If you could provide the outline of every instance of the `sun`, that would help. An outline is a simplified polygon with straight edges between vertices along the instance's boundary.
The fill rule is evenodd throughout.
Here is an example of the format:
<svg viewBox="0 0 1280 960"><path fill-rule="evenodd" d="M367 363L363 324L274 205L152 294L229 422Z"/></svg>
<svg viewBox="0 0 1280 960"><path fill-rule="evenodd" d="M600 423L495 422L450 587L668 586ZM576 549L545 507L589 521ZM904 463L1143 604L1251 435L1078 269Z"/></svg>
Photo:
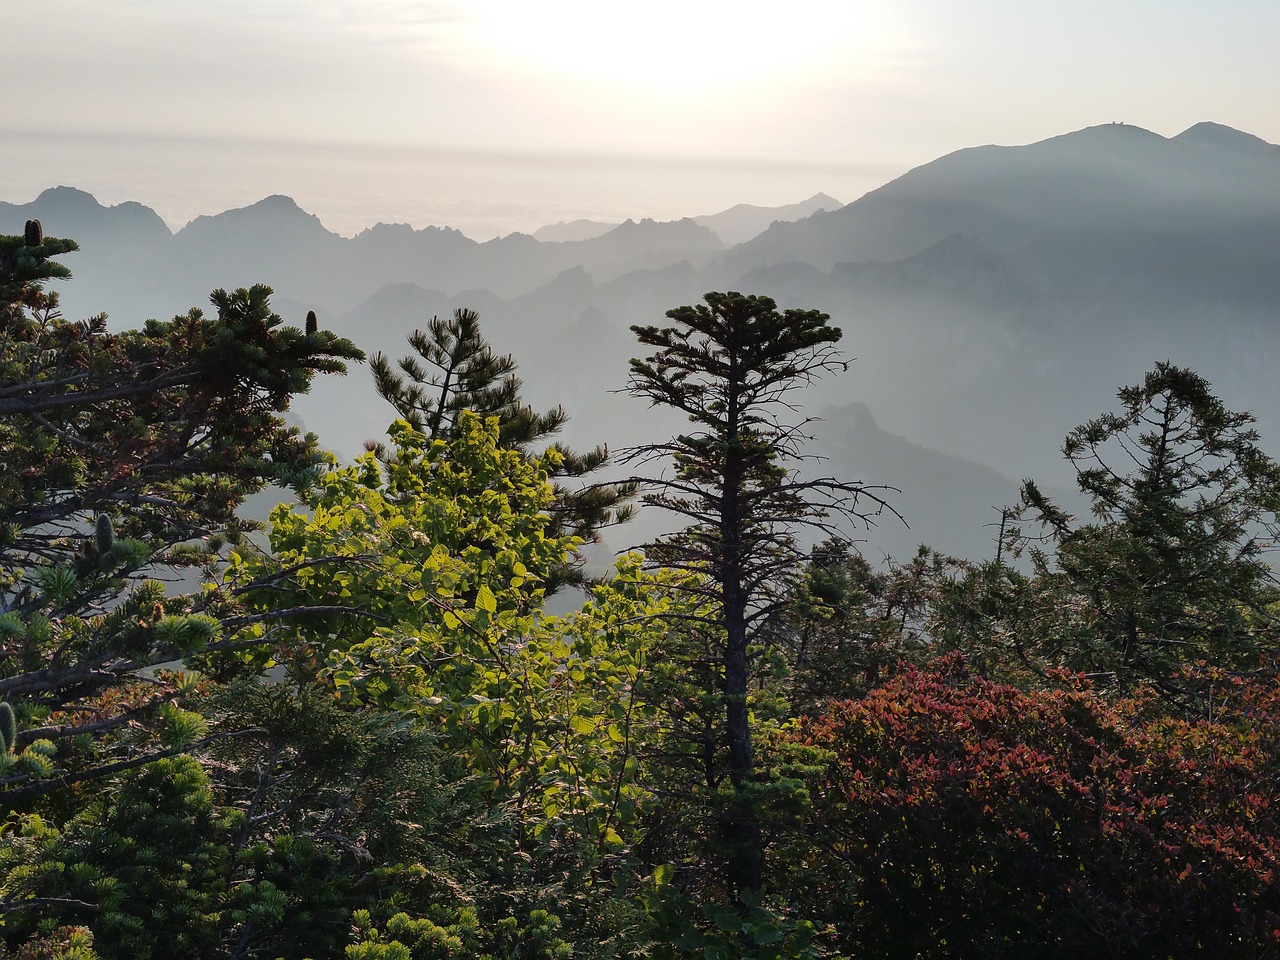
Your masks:
<svg viewBox="0 0 1280 960"><path fill-rule="evenodd" d="M866 5L800 0L767 3L717 0L647 0L642 4L623 4L592 0L488 0L475 8L477 40L494 55L511 58L544 72L656 92L693 92L759 81L768 82L836 60L843 51L853 57L873 41L881 25Z"/></svg>

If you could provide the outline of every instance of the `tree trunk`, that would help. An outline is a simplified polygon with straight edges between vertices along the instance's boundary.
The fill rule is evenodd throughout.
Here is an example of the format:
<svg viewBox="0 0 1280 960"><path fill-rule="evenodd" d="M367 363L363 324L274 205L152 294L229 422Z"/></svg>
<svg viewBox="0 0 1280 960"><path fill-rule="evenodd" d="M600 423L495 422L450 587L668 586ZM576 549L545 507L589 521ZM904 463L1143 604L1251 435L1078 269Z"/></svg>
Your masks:
<svg viewBox="0 0 1280 960"><path fill-rule="evenodd" d="M721 813L721 832L725 847L727 888L736 900L746 893L755 893L762 885L763 854L754 798L748 793L753 773L753 753L750 735L747 697L748 679L747 644L742 592L738 584L725 584L724 610L726 633L724 689L726 706L726 734L732 795L728 805Z"/></svg>
<svg viewBox="0 0 1280 960"><path fill-rule="evenodd" d="M730 350L725 435L728 441L724 464L724 492L721 519L722 555L719 573L725 633L724 676L726 734L732 795L728 807L721 812L721 829L725 847L727 888L737 902L744 893L755 893L762 884L763 854L754 798L748 791L753 774L753 755L749 725L747 636L746 617L748 598L743 586L742 532L748 519L741 514L745 467L740 437L739 374L735 352Z"/></svg>

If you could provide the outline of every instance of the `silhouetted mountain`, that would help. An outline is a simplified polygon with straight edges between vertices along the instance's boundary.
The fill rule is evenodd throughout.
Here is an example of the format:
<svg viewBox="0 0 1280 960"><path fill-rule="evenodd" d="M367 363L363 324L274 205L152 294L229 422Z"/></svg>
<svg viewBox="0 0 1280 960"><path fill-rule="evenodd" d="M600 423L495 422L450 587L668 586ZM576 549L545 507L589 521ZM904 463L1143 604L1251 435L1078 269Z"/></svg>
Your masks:
<svg viewBox="0 0 1280 960"><path fill-rule="evenodd" d="M840 202L825 194L819 193L802 202L776 207L764 207L741 203L720 213L692 218L698 223L709 228L727 245L736 245L750 240L778 221L788 222L803 219L817 212L835 210L841 207Z"/></svg>
<svg viewBox="0 0 1280 960"><path fill-rule="evenodd" d="M198 216L176 234L180 242L190 244L204 244L219 243L237 247L237 253L247 250L254 253L266 253L261 247L265 233L286 244L331 243L336 236L324 228L318 217L302 210L291 197L273 195L247 207L230 210L213 216Z"/></svg>
<svg viewBox="0 0 1280 960"><path fill-rule="evenodd" d="M168 316L206 302L210 289L266 282L284 299L324 303L333 314L346 312L387 284L408 283L449 292L484 288L502 297L514 297L543 285L568 268L584 267L603 280L640 268L659 268L691 257L702 262L725 247L712 232L689 219L669 222L629 221L592 240L545 244L527 235L515 234L479 243L450 228L379 224L350 240L333 233L288 197L274 196L247 207L195 219L174 236L153 211L134 203L104 208L88 193L64 187L49 190L30 204L0 204L0 230L20 232L26 218L42 218L50 235L73 235L83 247L71 268L93 283L69 286L64 304L72 313L89 313L105 308L121 323L137 322L137 316Z"/></svg>
<svg viewBox="0 0 1280 960"><path fill-rule="evenodd" d="M34 201L24 204L0 203L0 221L7 223L34 218L58 225L58 231L49 235L75 238L83 249L92 249L98 242L159 244L172 238L171 231L155 211L139 203L131 201L112 206L103 206L91 194L69 186L60 186L44 190Z"/></svg>
<svg viewBox="0 0 1280 960"><path fill-rule="evenodd" d="M634 269L658 268L687 257L706 262L712 254L722 251L725 246L712 231L689 218L673 221L661 222L646 218L637 222L629 219L610 231L593 239L554 245L560 247L571 262L584 268L600 279L608 279Z"/></svg>
<svg viewBox="0 0 1280 960"><path fill-rule="evenodd" d="M568 222L562 221L542 227L532 233L536 240L546 242L561 242L585 240L600 236L617 227L618 223L609 223L583 219L578 219Z"/></svg>
<svg viewBox="0 0 1280 960"><path fill-rule="evenodd" d="M872 518L872 526L857 535L864 541L863 552L872 560L885 556L907 559L922 542L947 554L985 559L995 554L994 531L989 525L998 520L998 508L1018 502L1019 484L993 470L960 457L938 452L881 429L865 403L823 409L820 421L813 425L814 439L805 450L824 459L808 469L809 473L860 481L872 487L885 484L898 488L894 491L876 490L901 512L906 525L887 510Z"/></svg>
<svg viewBox="0 0 1280 960"><path fill-rule="evenodd" d="M917 168L835 212L819 214L795 223L779 223L726 256L730 272L793 259L826 268L838 262L902 259L957 233L980 240L996 252L1008 252L1055 235L1131 236L1215 234L1250 221L1280 215L1280 148L1261 149L1250 136L1215 125L1198 125L1171 140L1133 126L1110 123L1021 147L987 146L962 150Z"/></svg>
<svg viewBox="0 0 1280 960"><path fill-rule="evenodd" d="M180 270L189 277L193 288L208 286L209 266L216 264L220 279L217 285L232 288L268 281L279 295L301 299L309 295L330 303L342 282L342 262L349 242L325 229L317 217L302 210L291 198L275 195L247 207L196 218L175 234L174 256Z"/></svg>
<svg viewBox="0 0 1280 960"><path fill-rule="evenodd" d="M1260 138L1224 125L1206 121L1195 124L1172 139L1177 141L1190 143L1214 149L1235 152L1247 152L1268 154L1274 159L1280 152L1280 146L1271 144Z"/></svg>
<svg viewBox="0 0 1280 960"><path fill-rule="evenodd" d="M712 230L723 245L730 246L744 242L758 235L774 222L799 220L821 210L834 210L841 206L840 202L825 194L820 193L801 202L774 207L740 204L719 213L692 217L695 222ZM584 219L562 222L537 229L533 235L536 239L546 242L557 242L587 240L603 235L619 225Z"/></svg>
<svg viewBox="0 0 1280 960"><path fill-rule="evenodd" d="M1199 124L1170 139L1122 124L1095 127L1023 147L977 147L926 164L843 208L773 225L748 242L729 250L703 219L625 222L592 239L546 242L519 233L480 244L449 228L380 224L351 239L339 238L283 196L194 222L173 237L153 213L133 203L107 208L69 187L48 191L30 205L0 204L0 232L20 232L25 218L40 217L51 235L73 235L85 249L67 260L78 280L65 288L69 316L110 309L118 326L204 304L212 288L264 281L276 288L276 308L293 324L314 308L326 327L398 359L410 332L462 305L477 309L492 347L516 355L528 401L541 409L563 403L571 418L564 438L573 446L625 446L688 428L677 418L623 394L629 358L640 353L629 326L662 322L664 312L717 288L769 295L783 308L822 308L845 333L840 347L851 368L812 386L801 400L807 411L831 407L815 441L834 471L903 488L894 501L913 527L896 535L890 522L868 536L868 551L901 554L921 539L956 552L989 555L991 509L1016 497L1015 476L1070 486L1059 445L1070 428L1116 406L1115 392L1166 359L1205 375L1228 408L1256 412L1264 442L1280 450L1280 386L1273 369L1280 341L1280 148L1218 124ZM322 379L296 409L327 445L348 457L383 431L394 412L373 391L367 367L355 367L347 380ZM615 546L645 539L620 531ZM758 208L738 207L729 214L759 216Z"/></svg>
<svg viewBox="0 0 1280 960"><path fill-rule="evenodd" d="M114 314L138 307L146 312L167 301L162 292L157 296L156 287L166 288L173 235L162 219L151 209L133 201L105 207L90 194L65 185L44 190L35 200L25 204L0 203L0 233L21 233L26 219L41 219L46 235L75 239L81 250L66 261L77 281L61 290L64 311L69 315L89 316L104 311Z"/></svg>

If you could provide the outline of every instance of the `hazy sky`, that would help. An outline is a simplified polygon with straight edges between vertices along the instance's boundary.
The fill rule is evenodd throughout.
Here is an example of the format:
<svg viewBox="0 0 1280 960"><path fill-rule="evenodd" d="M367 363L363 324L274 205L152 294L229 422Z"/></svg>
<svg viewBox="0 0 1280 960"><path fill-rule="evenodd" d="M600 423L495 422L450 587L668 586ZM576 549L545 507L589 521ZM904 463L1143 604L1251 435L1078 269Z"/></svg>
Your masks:
<svg viewBox="0 0 1280 960"><path fill-rule="evenodd" d="M349 235L379 220L454 225L479 238L571 218L675 217L715 212L735 203L783 204L823 191L847 202L917 164L968 145L1030 142L1093 124L1121 120L1170 136L1201 120L1215 120L1280 143L1280 4L1273 0L1075 0L1071 3L1016 0L843 0L651 0L633 4L600 0L220 0L62 0L54 5L0 0L0 52L6 93L0 113L0 199L21 203L59 182L82 187L109 204L134 199L154 207L174 228L197 216L285 192L335 230Z"/></svg>

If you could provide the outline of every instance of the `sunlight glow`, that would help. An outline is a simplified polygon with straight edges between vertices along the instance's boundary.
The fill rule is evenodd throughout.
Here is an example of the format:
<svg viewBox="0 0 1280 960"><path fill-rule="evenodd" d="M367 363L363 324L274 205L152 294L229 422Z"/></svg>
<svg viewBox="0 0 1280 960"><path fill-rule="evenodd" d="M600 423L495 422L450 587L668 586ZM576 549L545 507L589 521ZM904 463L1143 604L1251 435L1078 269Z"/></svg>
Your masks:
<svg viewBox="0 0 1280 960"><path fill-rule="evenodd" d="M605 3L594 0L547 0L533 5L525 0L488 0L477 13L477 41L492 53L528 64L541 71L663 93L705 90L757 81L773 81L792 73L806 73L822 64L838 68L838 56L875 49L883 25L865 4L791 0L785 3L731 2L724 0L651 0L641 5Z"/></svg>

